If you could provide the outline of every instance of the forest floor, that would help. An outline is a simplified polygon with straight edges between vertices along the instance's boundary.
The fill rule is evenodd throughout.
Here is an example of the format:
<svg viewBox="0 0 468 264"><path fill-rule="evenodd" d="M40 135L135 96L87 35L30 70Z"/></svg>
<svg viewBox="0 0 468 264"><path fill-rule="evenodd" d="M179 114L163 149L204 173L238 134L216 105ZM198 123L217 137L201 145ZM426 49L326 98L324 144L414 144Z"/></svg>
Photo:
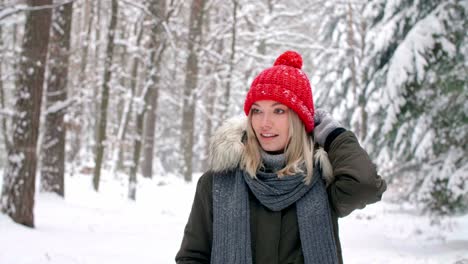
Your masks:
<svg viewBox="0 0 468 264"><path fill-rule="evenodd" d="M62 199L56 195L40 193L36 194L35 221L35 228L31 229L14 223L5 214L0 214L0 264L94 264L119 263L159 264L174 263L174 257L179 247L194 195L197 174L193 183L186 183L174 177L159 177L152 180L139 179L137 201L130 201L126 198L127 192L127 180L122 176L115 178L105 174L101 182L101 189L98 194L91 189L91 175L77 175L66 178L66 198ZM396 205L386 202L381 202L354 212L349 216L340 220L340 233L345 263L349 264L390 263L413 263L468 264L468 215L442 219L439 224L431 224L432 220L426 216L422 216L411 206L403 204Z"/></svg>

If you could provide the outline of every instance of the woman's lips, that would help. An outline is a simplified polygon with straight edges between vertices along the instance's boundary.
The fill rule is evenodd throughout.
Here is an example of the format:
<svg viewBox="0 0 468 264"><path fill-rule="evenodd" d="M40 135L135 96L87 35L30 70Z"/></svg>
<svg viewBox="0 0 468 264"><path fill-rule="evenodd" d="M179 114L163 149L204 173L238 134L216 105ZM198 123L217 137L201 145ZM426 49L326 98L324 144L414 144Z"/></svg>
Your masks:
<svg viewBox="0 0 468 264"><path fill-rule="evenodd" d="M266 140L271 139L272 139L278 136L277 134L267 133L262 133L260 134L263 139L268 139Z"/></svg>

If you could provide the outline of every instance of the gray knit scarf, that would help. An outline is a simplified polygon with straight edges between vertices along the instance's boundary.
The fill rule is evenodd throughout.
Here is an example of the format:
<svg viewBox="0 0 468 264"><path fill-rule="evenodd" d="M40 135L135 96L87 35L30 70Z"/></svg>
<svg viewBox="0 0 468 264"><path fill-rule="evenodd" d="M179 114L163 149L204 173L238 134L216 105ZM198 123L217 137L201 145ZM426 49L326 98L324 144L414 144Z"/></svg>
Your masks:
<svg viewBox="0 0 468 264"><path fill-rule="evenodd" d="M320 170L315 168L311 184L307 186L303 182L303 175L300 174L278 178L275 171L284 166L284 155L270 155L262 153L263 162L266 170L257 173L257 179L252 179L245 171L238 169L225 172L213 177L213 238L211 258L211 264L252 264L249 200L247 187L263 205L273 211L280 211L296 202L296 206L300 237L305 264L333 264L338 263L338 259L326 189L322 179Z"/></svg>

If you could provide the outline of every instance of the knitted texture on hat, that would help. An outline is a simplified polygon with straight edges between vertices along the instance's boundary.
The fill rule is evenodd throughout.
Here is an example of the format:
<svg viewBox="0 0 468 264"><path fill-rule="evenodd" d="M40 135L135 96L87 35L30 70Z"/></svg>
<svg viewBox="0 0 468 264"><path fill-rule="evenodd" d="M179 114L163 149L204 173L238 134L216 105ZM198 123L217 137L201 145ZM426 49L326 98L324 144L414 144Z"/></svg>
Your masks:
<svg viewBox="0 0 468 264"><path fill-rule="evenodd" d="M306 74L301 70L302 66L302 59L301 55L293 51L287 51L276 59L274 66L264 70L255 78L246 97L244 108L245 115L249 114L252 104L260 100L271 100L279 102L285 105L295 111L304 124L307 132L311 132L314 128L314 110L311 86Z"/></svg>

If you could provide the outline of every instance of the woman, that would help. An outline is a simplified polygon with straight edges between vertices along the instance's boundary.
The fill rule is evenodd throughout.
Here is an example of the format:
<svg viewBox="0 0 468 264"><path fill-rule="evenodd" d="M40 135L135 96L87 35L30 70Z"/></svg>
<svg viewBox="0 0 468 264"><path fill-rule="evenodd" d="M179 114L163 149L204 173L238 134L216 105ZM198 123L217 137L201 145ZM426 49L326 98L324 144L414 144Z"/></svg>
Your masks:
<svg viewBox="0 0 468 264"><path fill-rule="evenodd" d="M337 217L342 217L365 205L379 201L386 188L385 182L377 175L375 167L359 144L353 133L344 129L325 112L321 110L314 111L311 88L307 77L302 70L302 58L297 52L287 51L276 60L274 66L263 71L254 80L247 95L244 107L247 120L229 121L216 132L212 140L210 157L211 169L199 179L191 212L185 231L181 247L176 257L176 263L211 263L215 264L246 263L264 264L281 263L342 263Z"/></svg>

